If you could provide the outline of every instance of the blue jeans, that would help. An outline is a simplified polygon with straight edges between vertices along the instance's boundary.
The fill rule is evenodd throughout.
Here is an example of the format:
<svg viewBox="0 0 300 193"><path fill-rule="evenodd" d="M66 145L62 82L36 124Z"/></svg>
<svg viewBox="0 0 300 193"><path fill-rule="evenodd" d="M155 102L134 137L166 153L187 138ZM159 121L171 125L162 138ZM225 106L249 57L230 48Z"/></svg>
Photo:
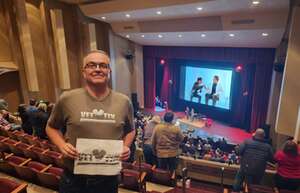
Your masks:
<svg viewBox="0 0 300 193"><path fill-rule="evenodd" d="M260 173L254 174L256 175L246 174L244 171L240 170L239 169L235 177L233 188L234 191L241 191L243 187L242 186L244 181L248 184L260 184L262 180L263 176L264 175Z"/></svg>
<svg viewBox="0 0 300 193"><path fill-rule="evenodd" d="M67 171L63 171L65 172L61 178L59 188L59 193L117 193L118 191L118 176L98 176L80 175L76 175L71 173Z"/></svg>
<svg viewBox="0 0 300 193"><path fill-rule="evenodd" d="M158 158L158 167L162 169L171 171L171 172L176 170L177 164L177 157L170 157L168 158Z"/></svg>
<svg viewBox="0 0 300 193"><path fill-rule="evenodd" d="M153 154L152 147L150 144L144 144L143 148L143 152L145 159L146 163L153 165L156 165L156 156Z"/></svg>

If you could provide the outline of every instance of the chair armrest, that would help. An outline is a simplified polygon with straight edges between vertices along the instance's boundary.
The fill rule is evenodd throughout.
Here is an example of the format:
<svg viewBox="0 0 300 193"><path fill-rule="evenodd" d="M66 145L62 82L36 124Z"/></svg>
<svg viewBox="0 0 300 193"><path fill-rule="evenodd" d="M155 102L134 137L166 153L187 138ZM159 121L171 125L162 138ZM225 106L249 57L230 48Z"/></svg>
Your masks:
<svg viewBox="0 0 300 193"><path fill-rule="evenodd" d="M142 172L142 173L138 181L140 183L144 182L144 180L147 174L146 172Z"/></svg>
<svg viewBox="0 0 300 193"><path fill-rule="evenodd" d="M5 138L0 141L3 142L4 142L9 139L9 137L5 137Z"/></svg>
<svg viewBox="0 0 300 193"><path fill-rule="evenodd" d="M156 167L156 165L153 165L151 169L152 170L154 170Z"/></svg>
<svg viewBox="0 0 300 193"><path fill-rule="evenodd" d="M30 158L26 160L20 164L19 165L19 166L23 166L32 160L31 158Z"/></svg>
<svg viewBox="0 0 300 193"><path fill-rule="evenodd" d="M11 153L7 155L6 155L4 159L8 159L10 157L14 155L15 154Z"/></svg>
<svg viewBox="0 0 300 193"><path fill-rule="evenodd" d="M27 183L22 183L21 185L16 188L16 189L11 192L12 193L18 193L27 188Z"/></svg>
<svg viewBox="0 0 300 193"><path fill-rule="evenodd" d="M176 175L175 177L175 171L173 171L171 178L173 180L175 180Z"/></svg>
<svg viewBox="0 0 300 193"><path fill-rule="evenodd" d="M48 149L47 149L43 151L42 154L44 154L50 150Z"/></svg>
<svg viewBox="0 0 300 193"><path fill-rule="evenodd" d="M229 192L228 188L224 188L223 191L223 193L229 193Z"/></svg>
<svg viewBox="0 0 300 193"><path fill-rule="evenodd" d="M29 150L30 149L33 147L34 147L34 145L30 145L27 149Z"/></svg>
<svg viewBox="0 0 300 193"><path fill-rule="evenodd" d="M40 173L47 171L51 166L52 168L52 164L50 164L39 172L42 172Z"/></svg>
<svg viewBox="0 0 300 193"><path fill-rule="evenodd" d="M21 141L16 142L18 143L12 144L15 146L21 143Z"/></svg>

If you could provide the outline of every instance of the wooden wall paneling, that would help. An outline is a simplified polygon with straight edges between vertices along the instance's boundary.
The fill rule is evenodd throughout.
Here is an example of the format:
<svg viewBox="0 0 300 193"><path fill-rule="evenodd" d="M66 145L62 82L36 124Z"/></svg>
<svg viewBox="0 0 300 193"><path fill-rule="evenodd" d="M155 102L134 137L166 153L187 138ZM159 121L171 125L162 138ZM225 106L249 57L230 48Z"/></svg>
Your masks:
<svg viewBox="0 0 300 193"><path fill-rule="evenodd" d="M51 9L50 12L52 24L52 28L54 37L55 45L56 56L58 69L58 73L59 85L61 89L69 89L71 88L70 79L69 68L68 61L66 44L65 37L65 33L64 28L62 11L57 9L52 10Z"/></svg>
<svg viewBox="0 0 300 193"><path fill-rule="evenodd" d="M89 25L89 38L90 46L90 50L97 50L97 46L96 33L95 25L96 24L92 23L87 24Z"/></svg>
<svg viewBox="0 0 300 193"><path fill-rule="evenodd" d="M52 77L53 85L53 90L55 97L55 98L52 102L56 101L59 99L60 91L59 86L58 75L57 77L58 72L55 53L55 48L54 39L51 26L51 20L50 11L45 2L46 1L42 1L40 5L41 20L42 20L44 34L45 40L45 50L48 54L49 58L49 67L50 73L48 75Z"/></svg>
<svg viewBox="0 0 300 193"><path fill-rule="evenodd" d="M30 97L29 96L27 80L26 75L23 58L22 52L17 23L16 20L16 14L13 10L14 6L12 1L1 1L4 2L4 10L5 18L7 26L11 26L8 29L8 33L10 44L11 51L12 55L12 59L18 68L19 84L19 92L20 100L23 104L24 103L28 101Z"/></svg>
<svg viewBox="0 0 300 193"><path fill-rule="evenodd" d="M81 79L82 81L81 74L82 54L81 49L82 45L81 44L81 39L80 32L81 28L79 26L78 7L73 5L71 7L69 4L68 8L64 9L63 10L63 16L65 29L66 39L66 44L68 53L69 65L70 72L71 88L76 88L81 87Z"/></svg>
<svg viewBox="0 0 300 193"><path fill-rule="evenodd" d="M51 75L51 68L49 56L47 49L46 43L46 39L45 35L44 30L40 9L41 0L26 0L26 9L30 31L32 35L31 37L33 50L35 61L37 72L38 82L40 86L39 89L39 98L44 100L55 101L54 85L53 78Z"/></svg>
<svg viewBox="0 0 300 193"><path fill-rule="evenodd" d="M4 66L1 63L2 62L11 62L12 60L12 55L11 51L9 38L8 34L8 30L9 26L6 22L5 15L6 9L5 11L4 5L5 1L0 1L0 68Z"/></svg>
<svg viewBox="0 0 300 193"><path fill-rule="evenodd" d="M96 37L98 49L106 51L108 53L110 52L109 45L109 34L110 26L108 24L101 22L97 21L97 23L95 23L96 27Z"/></svg>
<svg viewBox="0 0 300 193"><path fill-rule="evenodd" d="M37 76L37 72L36 68L34 55L33 51L32 40L29 26L28 21L25 5L25 1L23 0L13 0L16 10L16 17L18 28L21 45L23 55L26 78L28 86L28 90L34 92L38 92L39 90L39 86Z"/></svg>
<svg viewBox="0 0 300 193"><path fill-rule="evenodd" d="M0 89L0 98L2 98L6 100L8 104L8 110L11 112L16 112L19 104L22 103L22 99L20 89L20 84L19 75L17 71L12 71L14 72L9 72L4 74L0 76L0 80L1 84Z"/></svg>

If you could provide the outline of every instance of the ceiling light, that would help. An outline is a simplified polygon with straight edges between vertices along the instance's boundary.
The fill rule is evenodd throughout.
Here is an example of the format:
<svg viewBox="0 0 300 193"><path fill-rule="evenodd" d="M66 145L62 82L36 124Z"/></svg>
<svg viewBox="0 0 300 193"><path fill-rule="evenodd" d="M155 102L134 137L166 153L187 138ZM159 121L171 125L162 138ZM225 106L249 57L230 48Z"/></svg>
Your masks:
<svg viewBox="0 0 300 193"><path fill-rule="evenodd" d="M182 38L182 35L180 34L177 36L180 38Z"/></svg>
<svg viewBox="0 0 300 193"><path fill-rule="evenodd" d="M230 37L234 37L235 35L231 33L232 34L229 34Z"/></svg>
<svg viewBox="0 0 300 193"><path fill-rule="evenodd" d="M131 14L129 14L124 15L128 18L132 17L129 15Z"/></svg>
<svg viewBox="0 0 300 193"><path fill-rule="evenodd" d="M129 36L127 33L126 38L130 38L130 34Z"/></svg>
<svg viewBox="0 0 300 193"><path fill-rule="evenodd" d="M146 37L144 36L146 35L141 35L142 38Z"/></svg>
<svg viewBox="0 0 300 193"><path fill-rule="evenodd" d="M106 17L104 16L101 17L102 20L106 20Z"/></svg>
<svg viewBox="0 0 300 193"><path fill-rule="evenodd" d="M206 34L201 34L201 37L206 37Z"/></svg>
<svg viewBox="0 0 300 193"><path fill-rule="evenodd" d="M252 1L253 6L254 5L258 5L260 2L256 0L254 1Z"/></svg>
<svg viewBox="0 0 300 193"><path fill-rule="evenodd" d="M262 36L268 36L270 34L266 33L262 33Z"/></svg>
<svg viewBox="0 0 300 193"><path fill-rule="evenodd" d="M200 11L204 9L201 7L197 7L198 8L196 9Z"/></svg>
<svg viewBox="0 0 300 193"><path fill-rule="evenodd" d="M157 11L156 13L157 15L161 15L163 13L161 11Z"/></svg>
<svg viewBox="0 0 300 193"><path fill-rule="evenodd" d="M161 38L164 36L160 34L159 33L158 37Z"/></svg>

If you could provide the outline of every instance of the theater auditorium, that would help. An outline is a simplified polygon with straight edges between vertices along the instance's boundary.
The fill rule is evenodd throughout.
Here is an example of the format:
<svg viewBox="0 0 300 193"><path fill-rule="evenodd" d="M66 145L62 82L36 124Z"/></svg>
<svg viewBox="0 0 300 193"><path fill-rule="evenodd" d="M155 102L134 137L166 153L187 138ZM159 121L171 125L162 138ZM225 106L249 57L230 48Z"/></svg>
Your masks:
<svg viewBox="0 0 300 193"><path fill-rule="evenodd" d="M300 37L300 0L0 0L0 193L182 193L300 193Z"/></svg>

